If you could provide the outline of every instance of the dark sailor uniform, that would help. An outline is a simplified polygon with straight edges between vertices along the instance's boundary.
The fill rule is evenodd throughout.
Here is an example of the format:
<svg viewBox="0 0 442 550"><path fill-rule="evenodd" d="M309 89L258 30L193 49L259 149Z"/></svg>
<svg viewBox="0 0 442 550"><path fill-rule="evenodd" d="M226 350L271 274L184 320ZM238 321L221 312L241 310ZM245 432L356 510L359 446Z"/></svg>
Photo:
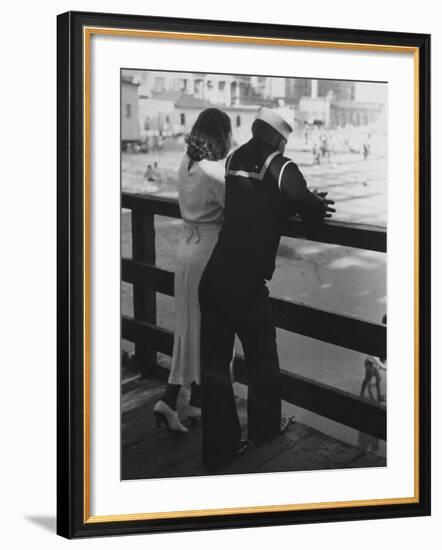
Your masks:
<svg viewBox="0 0 442 550"><path fill-rule="evenodd" d="M241 431L235 403L229 366L232 359L235 334L239 337L243 347L247 367L248 389L248 439L258 444L273 437L280 432L281 410L280 374L276 343L276 334L266 282L270 280L275 268L275 260L282 231L288 216L299 213L307 220L322 220L324 213L323 204L307 187L305 180L296 164L268 143L255 137L232 153L226 162L226 184L224 222L216 245L203 273L199 289L201 316L202 447L203 460L208 466L223 462L235 454L240 445Z"/></svg>

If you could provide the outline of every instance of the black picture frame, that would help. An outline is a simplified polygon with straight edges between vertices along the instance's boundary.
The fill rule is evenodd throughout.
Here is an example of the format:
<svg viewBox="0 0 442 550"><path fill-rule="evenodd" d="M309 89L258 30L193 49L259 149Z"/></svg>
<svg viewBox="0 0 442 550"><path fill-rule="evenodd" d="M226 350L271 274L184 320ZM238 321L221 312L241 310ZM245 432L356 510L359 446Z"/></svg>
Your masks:
<svg viewBox="0 0 442 550"><path fill-rule="evenodd" d="M58 325L57 330L58 353L57 408L57 533L68 538L209 529L234 528L321 522L430 515L430 219L430 36L426 34L401 33L203 20L76 12L70 12L57 16L57 63L57 181L57 276ZM419 314L419 396L418 498L415 502L404 504L390 504L282 511L269 511L196 517L173 517L146 519L95 521L87 513L87 493L84 482L85 472L84 402L89 397L83 369L85 355L84 292L85 255L84 164L84 55L84 32L85 27L104 27L116 29L132 29L286 39L393 46L414 48L419 59L418 91L419 138L418 199L419 226L418 230Z"/></svg>

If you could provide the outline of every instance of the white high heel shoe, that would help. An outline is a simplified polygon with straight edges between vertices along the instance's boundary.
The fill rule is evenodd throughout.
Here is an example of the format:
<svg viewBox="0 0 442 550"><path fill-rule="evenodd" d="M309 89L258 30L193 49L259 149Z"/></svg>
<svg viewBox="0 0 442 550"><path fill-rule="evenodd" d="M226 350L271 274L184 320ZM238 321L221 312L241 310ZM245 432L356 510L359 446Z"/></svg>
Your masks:
<svg viewBox="0 0 442 550"><path fill-rule="evenodd" d="M156 419L157 426L165 425L168 430L177 432L182 433L187 433L188 429L180 422L177 412L172 409L164 402L160 400L156 404L153 410L153 413Z"/></svg>

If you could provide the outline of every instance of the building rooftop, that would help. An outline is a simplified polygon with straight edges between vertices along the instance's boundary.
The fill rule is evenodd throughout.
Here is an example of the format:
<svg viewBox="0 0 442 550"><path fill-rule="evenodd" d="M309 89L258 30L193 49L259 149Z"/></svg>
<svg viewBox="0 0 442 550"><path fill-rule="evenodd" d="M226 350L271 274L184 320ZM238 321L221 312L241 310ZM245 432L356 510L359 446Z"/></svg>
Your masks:
<svg viewBox="0 0 442 550"><path fill-rule="evenodd" d="M178 109L194 109L217 108L227 111L232 110L236 111L240 110L245 111L256 111L261 105L257 103L252 104L232 105L231 106L212 103L181 91L167 91L159 93L154 93L151 99L173 102ZM266 106L269 102L264 100L260 103Z"/></svg>

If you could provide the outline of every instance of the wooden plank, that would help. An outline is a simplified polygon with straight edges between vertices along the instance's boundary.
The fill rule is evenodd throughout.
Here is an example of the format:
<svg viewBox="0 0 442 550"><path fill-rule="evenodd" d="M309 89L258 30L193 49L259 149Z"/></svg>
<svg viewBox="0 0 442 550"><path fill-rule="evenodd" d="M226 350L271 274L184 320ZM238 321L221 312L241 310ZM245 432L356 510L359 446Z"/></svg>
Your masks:
<svg viewBox="0 0 442 550"><path fill-rule="evenodd" d="M326 470L358 467L359 461L363 460L364 467L377 467L386 465L386 460L371 453L368 453L351 445L332 438L320 432L315 431L313 434L300 440L299 442L282 450L282 452L270 458L253 471L258 473L271 472Z"/></svg>
<svg viewBox="0 0 442 550"><path fill-rule="evenodd" d="M278 298L272 298L272 307L275 324L279 328L318 340L363 353L380 357L386 357L386 329L385 325L364 320L355 316L344 315L284 299Z"/></svg>
<svg viewBox="0 0 442 550"><path fill-rule="evenodd" d="M167 329L153 325L147 322L138 321L130 317L122 316L122 338L134 342L141 340L145 340L152 347L161 353L171 356L173 349L173 332Z"/></svg>
<svg viewBox="0 0 442 550"><path fill-rule="evenodd" d="M151 377L139 381L138 388L129 393L133 394L126 397L126 403L130 408L122 413L122 473L123 479L142 479L162 477L174 477L204 474L201 461L200 432L200 427L193 427L186 417L185 408L190 396L189 391L181 390L176 408L181 421L189 428L188 434L180 434L168 432L164 427L158 428L154 419L153 412L154 405L164 392L164 385Z"/></svg>
<svg viewBox="0 0 442 550"><path fill-rule="evenodd" d="M124 192L122 194L122 208L125 208L133 210L137 210L146 214L155 214L168 217L181 218L181 215L177 199L166 197L159 197L154 195L142 194L136 194Z"/></svg>
<svg viewBox="0 0 442 550"><path fill-rule="evenodd" d="M122 479L140 479L207 475L201 460L201 425L189 426L188 434L174 434L158 428L153 421L152 410L157 397L152 388L161 394L163 386L151 379L148 383L141 381L137 399L142 393L144 398L137 407L123 414ZM311 470L364 466L365 467L385 465L385 460L348 444L335 439L303 424L294 422L283 436L258 446L253 446L244 454L217 471L217 475L245 473ZM245 399L237 398L236 404L243 430L243 437L247 437L247 422L246 403ZM185 417L183 406L188 399L188 395L182 397L178 412L181 418ZM145 388L149 389L150 393L144 393Z"/></svg>
<svg viewBox="0 0 442 550"><path fill-rule="evenodd" d="M158 430L153 413L154 406L158 400L162 398L168 378L169 370L156 366L155 375L161 370L165 376L161 376L162 382L154 376L147 378L139 379L137 385L129 392L122 395L121 406L122 438L122 446L125 447L138 443L150 437L152 433L156 433ZM177 401L177 412L180 419L185 426L189 427L191 422L187 417L187 404L190 398L190 389L183 387L180 392Z"/></svg>
<svg viewBox="0 0 442 550"><path fill-rule="evenodd" d="M386 411L384 407L350 393L281 369L282 398L288 402L355 429L362 431L380 439L386 440ZM134 341L139 338L148 338L152 346L162 353L171 355L173 346L173 333L169 330L144 323L138 322L131 318L123 317L123 338ZM247 370L245 361L242 357L236 356L234 366L234 379L243 384L247 385Z"/></svg>
<svg viewBox="0 0 442 550"><path fill-rule="evenodd" d="M132 212L132 255L134 260L149 263L154 265L156 260L154 217L138 210L134 209ZM140 321L147 321L153 324L156 324L156 292L142 284L135 283L133 289L134 318ZM137 368L143 376L148 374L150 366L156 363L156 350L149 345L149 342L143 339L138 339L135 343L135 355L134 360Z"/></svg>
<svg viewBox="0 0 442 550"><path fill-rule="evenodd" d="M233 461L228 463L222 468L215 472L220 475L233 474L240 472L248 473L277 471L271 468L267 469L266 465L277 459L278 456L293 448L297 444L285 435L281 437L277 437L263 444L251 446L244 454L238 457ZM278 471L295 471L294 464L287 463L285 467L282 468ZM243 408L245 409L246 403L244 402Z"/></svg>
<svg viewBox="0 0 442 550"><path fill-rule="evenodd" d="M382 324L367 321L357 317L340 314L285 299L271 297L275 325L279 328L325 342L363 353L380 357L386 357L386 327ZM128 258L122 258L122 280L137 285L141 285L170 296L174 295L174 273L143 262L135 262Z"/></svg>
<svg viewBox="0 0 442 550"><path fill-rule="evenodd" d="M384 407L345 391L281 369L282 399L300 407L355 429L362 431L380 439L386 440L386 411ZM247 385L247 367L244 359L236 356L234 366L234 377L236 381Z"/></svg>
<svg viewBox="0 0 442 550"><path fill-rule="evenodd" d="M370 452L365 452L362 454L353 461L349 463L347 467L352 468L380 467L384 467L387 466L387 462L386 458L382 457Z"/></svg>
<svg viewBox="0 0 442 550"><path fill-rule="evenodd" d="M156 266L149 263L134 261L130 258L124 258L123 256L121 266L121 276L123 281L136 285L141 285L166 295L173 296L174 294L174 272Z"/></svg>
<svg viewBox="0 0 442 550"><path fill-rule="evenodd" d="M342 246L381 252L386 252L387 246L387 239L385 227L372 225L349 223L341 222L330 220L314 228L308 227L298 218L291 218L286 225L283 232L284 235L289 237L331 244L338 244Z"/></svg>
<svg viewBox="0 0 442 550"><path fill-rule="evenodd" d="M156 428L155 432L150 434L148 438L124 448L122 454L122 479L143 479L167 477L174 477L186 475L200 475L204 473L201 462L201 454L199 448L200 436L196 433L191 431L185 434L172 433L163 428ZM177 472L177 467L181 462L188 461L190 457L193 463L187 472Z"/></svg>
<svg viewBox="0 0 442 550"><path fill-rule="evenodd" d="M315 241L381 252L386 252L387 246L386 230L384 227L361 224L353 224L336 221L327 221L315 228L308 227L298 218L291 218L285 226L283 234L290 237ZM122 194L122 207L142 212L147 215L158 215L176 218L181 218L178 202L175 198L161 197L145 194L134 194L126 192Z"/></svg>

